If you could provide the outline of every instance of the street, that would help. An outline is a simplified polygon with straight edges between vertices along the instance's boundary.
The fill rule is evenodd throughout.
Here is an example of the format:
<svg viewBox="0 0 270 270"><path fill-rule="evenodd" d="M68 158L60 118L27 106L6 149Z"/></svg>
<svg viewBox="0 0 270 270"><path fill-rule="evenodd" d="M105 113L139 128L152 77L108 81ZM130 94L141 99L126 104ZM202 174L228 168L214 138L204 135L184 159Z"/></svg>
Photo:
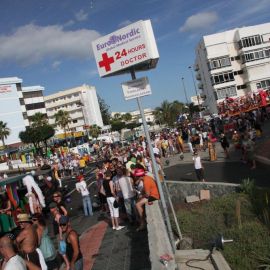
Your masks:
<svg viewBox="0 0 270 270"><path fill-rule="evenodd" d="M264 187L270 187L270 177L269 179L270 171L270 166L258 163L256 169L252 170L249 168L251 167L244 163L235 161L230 162L222 161L220 162L203 162L204 167L205 171L205 177L206 181L213 182L241 183L242 180L247 178L255 180L256 185ZM181 181L197 181L194 169L193 163L181 163L169 167L164 170L166 174L168 180Z"/></svg>

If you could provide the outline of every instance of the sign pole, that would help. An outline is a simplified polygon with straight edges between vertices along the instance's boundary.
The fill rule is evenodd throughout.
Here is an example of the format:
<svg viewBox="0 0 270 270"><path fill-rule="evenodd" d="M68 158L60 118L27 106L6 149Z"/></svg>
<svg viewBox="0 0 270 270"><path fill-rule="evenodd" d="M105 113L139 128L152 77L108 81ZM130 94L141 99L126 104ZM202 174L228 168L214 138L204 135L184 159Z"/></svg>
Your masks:
<svg viewBox="0 0 270 270"><path fill-rule="evenodd" d="M160 180L158 172L158 168L156 163L152 146L147 125L145 118L144 111L142 108L140 97L137 97L137 102L141 116L145 134L149 149L154 171L154 175L158 186L162 206L165 217L165 221L168 229L168 233L173 251L175 254L175 247L173 234L171 225L164 195L163 189ZM136 75L134 70L133 67L130 71L132 79L132 80L136 80Z"/></svg>

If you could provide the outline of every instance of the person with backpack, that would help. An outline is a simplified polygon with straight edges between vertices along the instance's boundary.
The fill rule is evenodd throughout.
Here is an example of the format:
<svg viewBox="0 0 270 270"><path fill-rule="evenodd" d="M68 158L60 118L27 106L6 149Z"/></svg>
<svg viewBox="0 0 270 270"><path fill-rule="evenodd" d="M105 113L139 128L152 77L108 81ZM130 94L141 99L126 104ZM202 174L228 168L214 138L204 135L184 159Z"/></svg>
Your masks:
<svg viewBox="0 0 270 270"><path fill-rule="evenodd" d="M41 251L45 260L48 270L54 270L59 269L59 264L57 258L57 253L52 241L49 236L48 233L48 229L46 225L46 222L44 218L41 214L34 214L31 219L33 223L37 233L38 237L38 244L39 248Z"/></svg>

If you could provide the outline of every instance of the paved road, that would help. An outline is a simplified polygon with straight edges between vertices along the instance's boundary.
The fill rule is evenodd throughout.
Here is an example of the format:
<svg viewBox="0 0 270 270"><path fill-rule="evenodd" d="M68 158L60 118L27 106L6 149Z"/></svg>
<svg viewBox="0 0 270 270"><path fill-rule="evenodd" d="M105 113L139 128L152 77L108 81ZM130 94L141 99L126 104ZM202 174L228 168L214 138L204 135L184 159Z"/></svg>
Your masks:
<svg viewBox="0 0 270 270"><path fill-rule="evenodd" d="M264 165L258 163L257 169L251 170L249 165L241 163L236 161L232 162L220 162L204 162L205 173L205 177L207 181L212 182L220 182L241 183L242 180L246 178L254 179L258 186L266 187L270 187L270 166ZM165 168L165 172L168 180L185 181L192 181L197 180L195 175L193 163L185 163L181 164L178 164Z"/></svg>

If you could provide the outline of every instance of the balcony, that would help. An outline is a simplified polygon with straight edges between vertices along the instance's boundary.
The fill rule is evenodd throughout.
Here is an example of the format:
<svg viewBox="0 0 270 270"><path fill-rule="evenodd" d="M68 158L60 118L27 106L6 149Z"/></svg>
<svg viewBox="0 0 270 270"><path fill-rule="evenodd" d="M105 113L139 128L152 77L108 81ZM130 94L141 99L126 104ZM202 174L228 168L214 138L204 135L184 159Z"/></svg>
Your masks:
<svg viewBox="0 0 270 270"><path fill-rule="evenodd" d="M199 70L199 66L200 65L196 64L194 66L194 71L198 71Z"/></svg>
<svg viewBox="0 0 270 270"><path fill-rule="evenodd" d="M196 76L196 80L200 81L201 80L201 76L200 73L197 73Z"/></svg>

